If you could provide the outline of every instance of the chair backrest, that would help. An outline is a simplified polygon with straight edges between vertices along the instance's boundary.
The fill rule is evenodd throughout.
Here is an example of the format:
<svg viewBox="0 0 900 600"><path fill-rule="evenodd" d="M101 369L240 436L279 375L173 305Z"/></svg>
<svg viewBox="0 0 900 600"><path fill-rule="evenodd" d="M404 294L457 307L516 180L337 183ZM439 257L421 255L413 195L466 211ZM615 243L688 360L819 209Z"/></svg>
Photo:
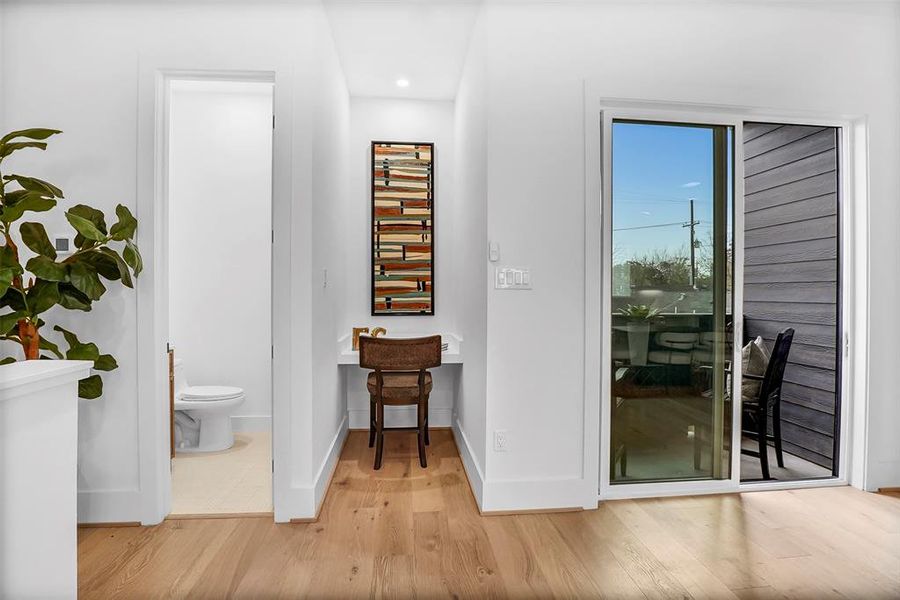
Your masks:
<svg viewBox="0 0 900 600"><path fill-rule="evenodd" d="M794 328L788 328L778 333L764 376L760 389L759 399L761 404L780 401L783 379L794 334Z"/></svg>
<svg viewBox="0 0 900 600"><path fill-rule="evenodd" d="M388 371L415 371L441 366L441 335L420 338L388 338L365 336L359 337L359 367L370 369Z"/></svg>

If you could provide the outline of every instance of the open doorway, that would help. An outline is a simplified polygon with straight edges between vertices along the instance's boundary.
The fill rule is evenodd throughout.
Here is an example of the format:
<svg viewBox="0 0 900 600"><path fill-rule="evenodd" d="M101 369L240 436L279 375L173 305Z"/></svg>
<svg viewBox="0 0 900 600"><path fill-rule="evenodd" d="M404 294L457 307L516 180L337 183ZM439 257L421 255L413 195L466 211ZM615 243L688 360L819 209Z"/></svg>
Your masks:
<svg viewBox="0 0 900 600"><path fill-rule="evenodd" d="M168 322L172 467L172 516L272 513L272 343L271 339L273 83L269 81L247 80L175 79L168 82L167 140L168 206Z"/></svg>

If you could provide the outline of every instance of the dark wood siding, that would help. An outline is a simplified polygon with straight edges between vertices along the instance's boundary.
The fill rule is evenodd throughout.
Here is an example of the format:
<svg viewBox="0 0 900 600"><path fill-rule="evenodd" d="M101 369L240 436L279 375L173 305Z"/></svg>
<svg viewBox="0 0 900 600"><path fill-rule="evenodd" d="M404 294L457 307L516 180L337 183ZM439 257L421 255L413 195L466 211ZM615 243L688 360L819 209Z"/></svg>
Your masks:
<svg viewBox="0 0 900 600"><path fill-rule="evenodd" d="M744 127L745 183L745 262L744 311L746 332L751 337L762 336L770 345L779 331L792 326L796 332L785 379L782 414L785 451L832 469L835 433L838 328L838 211L837 130L833 128L755 123L746 123Z"/></svg>

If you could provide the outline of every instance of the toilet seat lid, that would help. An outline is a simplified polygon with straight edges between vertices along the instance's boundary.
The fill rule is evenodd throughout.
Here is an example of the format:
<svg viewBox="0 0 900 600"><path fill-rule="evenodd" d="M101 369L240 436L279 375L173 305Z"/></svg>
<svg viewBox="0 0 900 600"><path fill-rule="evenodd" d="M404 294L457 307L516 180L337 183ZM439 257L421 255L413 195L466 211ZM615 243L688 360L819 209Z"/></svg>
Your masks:
<svg viewBox="0 0 900 600"><path fill-rule="evenodd" d="M243 390L239 387L227 386L191 386L182 390L180 394L181 399L186 400L200 401L205 400L218 400L234 398L243 394Z"/></svg>

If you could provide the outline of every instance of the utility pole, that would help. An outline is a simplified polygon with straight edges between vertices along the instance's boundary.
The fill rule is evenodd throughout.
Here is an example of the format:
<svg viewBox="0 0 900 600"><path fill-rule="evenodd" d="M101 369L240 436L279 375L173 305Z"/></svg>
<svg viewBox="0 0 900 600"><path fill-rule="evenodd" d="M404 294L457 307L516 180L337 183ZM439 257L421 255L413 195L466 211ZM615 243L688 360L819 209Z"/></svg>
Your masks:
<svg viewBox="0 0 900 600"><path fill-rule="evenodd" d="M695 220L694 215L694 200L692 197L689 201L690 205L690 219L688 223L683 224L683 227L690 227L690 284L693 289L697 289L696 280L696 269L695 250L697 245L696 238L696 227L700 222Z"/></svg>

